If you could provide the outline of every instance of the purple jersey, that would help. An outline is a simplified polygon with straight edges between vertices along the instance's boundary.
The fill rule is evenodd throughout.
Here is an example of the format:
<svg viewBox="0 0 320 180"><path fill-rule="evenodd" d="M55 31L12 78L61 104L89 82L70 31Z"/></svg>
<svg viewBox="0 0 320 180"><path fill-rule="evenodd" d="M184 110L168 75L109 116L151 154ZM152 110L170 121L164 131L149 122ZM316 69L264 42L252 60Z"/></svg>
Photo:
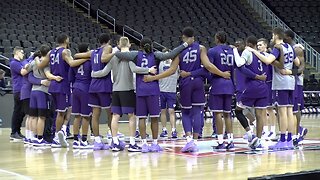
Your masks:
<svg viewBox="0 0 320 180"><path fill-rule="evenodd" d="M233 50L230 46L226 45L218 45L214 47L209 49L208 53L208 57L211 62L212 63L219 69L222 71L230 71L230 73L233 73L234 67L234 57ZM210 93L213 94L234 94L234 90L233 77L229 78L231 79L226 79L222 77L212 74L212 78L210 83L212 87Z"/></svg>
<svg viewBox="0 0 320 180"><path fill-rule="evenodd" d="M257 80L256 79L246 78L246 88L245 93L241 96L249 98L260 98L267 97L268 93L268 87L265 81ZM267 70L267 66L265 63L261 62L257 56L252 53L252 57L251 59L247 59L246 66L246 67L254 73L260 75L265 74Z"/></svg>
<svg viewBox="0 0 320 180"><path fill-rule="evenodd" d="M32 85L29 81L28 78L28 74L26 74L23 78L21 90L20 99L22 100L30 98L30 96ZM23 61L22 60L22 64L23 66L27 64L33 60L33 56L29 58Z"/></svg>
<svg viewBox="0 0 320 180"><path fill-rule="evenodd" d="M136 95L139 96L145 96L160 95L160 94L159 81L145 82L143 80L144 75L142 74L136 74ZM159 66L159 62L156 59L154 53L145 54L144 52L140 51L139 50L137 58L135 63L136 63L137 66L145 68L150 68L154 66Z"/></svg>
<svg viewBox="0 0 320 180"><path fill-rule="evenodd" d="M110 72L107 76L100 78L92 78L90 85L89 92L92 93L104 92L111 93L112 91L112 87L111 74ZM91 65L92 71L99 71L103 69L106 65L106 63L103 63L101 60L102 55L103 51L103 47L100 47L93 51L91 55Z"/></svg>
<svg viewBox="0 0 320 180"><path fill-rule="evenodd" d="M63 59L62 54L62 53L65 48L57 48L50 51L50 70L53 75L62 77L63 79L59 82L55 81L51 81L50 87L49 88L49 92L52 93L57 93L70 94L70 86L68 78L69 64Z"/></svg>
<svg viewBox="0 0 320 180"><path fill-rule="evenodd" d="M73 88L76 88L81 90L85 92L89 92L89 88L91 80L91 65L90 61L86 61L86 62L79 66L78 67L70 68L69 73L69 79L72 83L73 81Z"/></svg>
<svg viewBox="0 0 320 180"><path fill-rule="evenodd" d="M179 69L187 72L191 72L197 70L201 68L200 47L199 43L195 42L194 43L190 45L181 52L179 56ZM180 78L179 83L181 85L190 82L190 78L193 78L191 77L188 77L184 78ZM197 78L202 78L200 77L194 77Z"/></svg>
<svg viewBox="0 0 320 180"><path fill-rule="evenodd" d="M21 90L22 85L23 77L21 74L21 70L23 67L23 66L22 62L16 59L12 58L11 60L10 58L10 64L11 76L13 83L13 92L16 93L20 92Z"/></svg>

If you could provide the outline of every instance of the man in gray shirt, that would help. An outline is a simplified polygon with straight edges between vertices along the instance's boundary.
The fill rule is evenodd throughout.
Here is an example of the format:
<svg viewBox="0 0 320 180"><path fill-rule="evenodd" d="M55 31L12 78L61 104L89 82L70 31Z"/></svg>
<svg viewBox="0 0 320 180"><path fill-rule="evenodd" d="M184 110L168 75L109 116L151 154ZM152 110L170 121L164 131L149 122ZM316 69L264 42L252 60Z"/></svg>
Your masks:
<svg viewBox="0 0 320 180"><path fill-rule="evenodd" d="M136 118L134 114L135 110L136 102L136 96L134 92L133 77L133 73L144 74L152 73L156 73L156 67L149 68L145 68L137 67L133 62L129 61L121 61L115 55L106 66L103 70L92 72L91 76L95 78L102 77L106 76L112 70L113 79L114 81L113 85L112 100L111 110L113 114L111 127L113 132L118 132L118 122L122 114L128 114L129 119L130 141L128 152L140 152L141 148L135 143L135 138ZM130 45L129 39L126 37L121 37L119 43L120 49L121 47L121 52L129 51ZM124 147L122 142L118 142L122 145L122 149L118 149L122 151Z"/></svg>

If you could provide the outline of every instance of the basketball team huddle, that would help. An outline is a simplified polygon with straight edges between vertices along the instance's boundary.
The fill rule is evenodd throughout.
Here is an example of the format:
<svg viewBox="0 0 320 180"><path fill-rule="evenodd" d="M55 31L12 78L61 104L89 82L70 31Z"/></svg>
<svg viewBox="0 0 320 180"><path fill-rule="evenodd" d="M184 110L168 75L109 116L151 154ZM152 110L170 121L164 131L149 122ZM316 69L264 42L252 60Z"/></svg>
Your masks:
<svg viewBox="0 0 320 180"><path fill-rule="evenodd" d="M69 147L69 143L66 139L67 112L69 108L75 117L73 125L74 140L72 146L76 149L85 149L123 151L126 147L126 143L119 139L119 121L122 115L126 114L129 120L129 137L128 152L159 152L163 150L158 144L159 134L159 118L161 118L163 128L160 137L169 136L165 124L168 109L171 126L171 138L177 138L174 110L175 106L178 86L183 128L187 142L180 152L198 152L197 139L202 136L204 106L207 104L208 108L214 114L215 132L218 146L213 147L213 151L235 151L233 132L232 111L232 97L236 98L235 115L246 132L245 136L251 149L257 151L269 149L274 150L290 150L296 148L300 144L308 130L300 126L301 112L303 108L303 90L304 50L302 46L294 43L294 35L293 31L275 28L272 32L271 48L268 49L268 39L258 39L254 36L247 37L245 41L239 40L233 45L227 44L227 33L219 30L214 36L215 46L208 50L196 41L194 29L186 26L182 31L182 44L171 51L154 51L153 44L149 38L142 38L138 51L130 51L130 43L127 37L120 37L117 47L113 48L110 44L110 35L106 33L100 35L99 40L101 47L90 51L88 44L83 43L78 46L79 52L72 57L71 52L68 48L70 42L67 35L61 34L57 39L58 46L52 50L48 45L42 45L37 52L27 59L20 72L31 84L29 91L30 95L29 109L26 124L27 131L25 141L36 146L45 146L49 145L53 148ZM45 123L51 99L56 110L55 133L53 140L49 143L43 137ZM111 144L104 143L99 133L99 120L103 108L107 111L108 117L113 117L108 121L111 132ZM147 118L151 121L152 143L147 142L146 123ZM92 144L88 142L88 134L90 122L94 140ZM136 141L136 134L137 124L138 120L138 127L142 142L138 145ZM204 85L206 81L210 84L208 100L206 97ZM267 147L265 140L277 140L277 144ZM276 136L276 124L279 124L280 137ZM253 119L256 123L256 134L251 124ZM13 53L18 54L23 49L15 49Z"/></svg>

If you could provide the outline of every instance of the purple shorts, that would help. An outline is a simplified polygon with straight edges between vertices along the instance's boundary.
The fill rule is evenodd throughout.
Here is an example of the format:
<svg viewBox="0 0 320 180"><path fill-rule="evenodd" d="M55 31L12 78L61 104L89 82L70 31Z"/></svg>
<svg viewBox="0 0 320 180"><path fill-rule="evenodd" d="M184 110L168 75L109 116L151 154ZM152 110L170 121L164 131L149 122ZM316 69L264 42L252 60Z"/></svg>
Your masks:
<svg viewBox="0 0 320 180"><path fill-rule="evenodd" d="M209 100L208 104L211 111L214 112L219 112L230 113L231 111L232 99L232 95L223 94L219 95L215 95L211 94L209 96Z"/></svg>
<svg viewBox="0 0 320 180"><path fill-rule="evenodd" d="M70 99L70 94L58 93L52 93L53 102L55 106L55 110L59 112L66 112L69 107L71 106Z"/></svg>
<svg viewBox="0 0 320 180"><path fill-rule="evenodd" d="M159 95L154 95L152 96L137 96L136 99L136 116L139 118L147 118L149 114L150 116L151 117L160 117L160 99Z"/></svg>
<svg viewBox="0 0 320 180"><path fill-rule="evenodd" d="M268 97L258 98L252 98L242 97L241 99L241 103L246 107L247 107L251 108L250 107L259 109L263 109L267 108L268 104Z"/></svg>
<svg viewBox="0 0 320 180"><path fill-rule="evenodd" d="M46 117L48 112L49 112L50 106L50 102L49 95L44 92L40 91L31 91L30 98L30 116L39 117L39 116Z"/></svg>
<svg viewBox="0 0 320 180"><path fill-rule="evenodd" d="M135 112L136 102L136 96L133 90L131 91L114 91L112 94L112 99L111 112L117 114L121 115L126 114L132 114Z"/></svg>
<svg viewBox="0 0 320 180"><path fill-rule="evenodd" d="M92 112L92 108L88 106L88 100L89 102L88 96L89 98L89 93L87 92L85 92L79 89L75 88L72 93L72 115L80 115L84 117L88 117L91 116Z"/></svg>
<svg viewBox="0 0 320 180"><path fill-rule="evenodd" d="M293 106L294 102L293 91L291 90L274 90L273 93L274 100L274 104L280 106Z"/></svg>
<svg viewBox="0 0 320 180"><path fill-rule="evenodd" d="M174 109L176 104L176 93L165 92L161 92L160 94L161 108L162 109Z"/></svg>
<svg viewBox="0 0 320 180"><path fill-rule="evenodd" d="M196 79L191 79L189 83L186 83L182 86L181 84L180 89L180 103L182 108L187 109L191 109L193 105L198 105L200 106L205 105L205 97L204 84L202 79L200 78L194 78Z"/></svg>
<svg viewBox="0 0 320 180"><path fill-rule="evenodd" d="M111 93L90 93L89 96L89 100L88 105L91 107L96 107L104 109L110 108L111 104Z"/></svg>
<svg viewBox="0 0 320 180"><path fill-rule="evenodd" d="M274 106L273 101L272 85L272 82L267 82L269 83L266 83L268 87L268 92L267 103L267 107L273 107Z"/></svg>

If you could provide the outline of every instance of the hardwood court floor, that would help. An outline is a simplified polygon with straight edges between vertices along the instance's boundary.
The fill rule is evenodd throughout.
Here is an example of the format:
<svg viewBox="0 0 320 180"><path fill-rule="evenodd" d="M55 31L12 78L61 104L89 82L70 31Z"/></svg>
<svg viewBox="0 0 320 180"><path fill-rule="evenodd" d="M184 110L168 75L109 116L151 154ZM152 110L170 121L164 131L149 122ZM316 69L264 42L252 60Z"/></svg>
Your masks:
<svg viewBox="0 0 320 180"><path fill-rule="evenodd" d="M236 152L232 153L219 153L213 152L211 146L216 144L216 140L206 139L198 142L200 152L192 154L182 154L178 152L185 143L185 140L168 141L162 141L160 146L164 147L164 152L158 153L129 153L126 151L114 153L110 151L74 150L71 147L67 149L50 149L52 148L41 149L23 145L22 143L15 143L9 142L9 129L0 129L0 179L88 179L92 180L97 179L128 179L133 180L137 179L141 180L148 179L181 179L185 178L202 179L246 179L249 177L253 177L272 174L279 174L309 170L320 169L320 117L308 116L304 116L302 123L309 131L303 150L282 151L274 152L266 152L255 154L250 154L244 141L240 138L235 138ZM235 136L240 137L245 133L240 127L239 122L234 122ZM204 133L208 136L211 132L211 124L206 123ZM123 132L128 132L127 124L121 124L119 129ZM101 132L106 132L106 125L101 125ZM179 132L181 132L182 125L178 125ZM69 140L70 144L73 142Z"/></svg>

